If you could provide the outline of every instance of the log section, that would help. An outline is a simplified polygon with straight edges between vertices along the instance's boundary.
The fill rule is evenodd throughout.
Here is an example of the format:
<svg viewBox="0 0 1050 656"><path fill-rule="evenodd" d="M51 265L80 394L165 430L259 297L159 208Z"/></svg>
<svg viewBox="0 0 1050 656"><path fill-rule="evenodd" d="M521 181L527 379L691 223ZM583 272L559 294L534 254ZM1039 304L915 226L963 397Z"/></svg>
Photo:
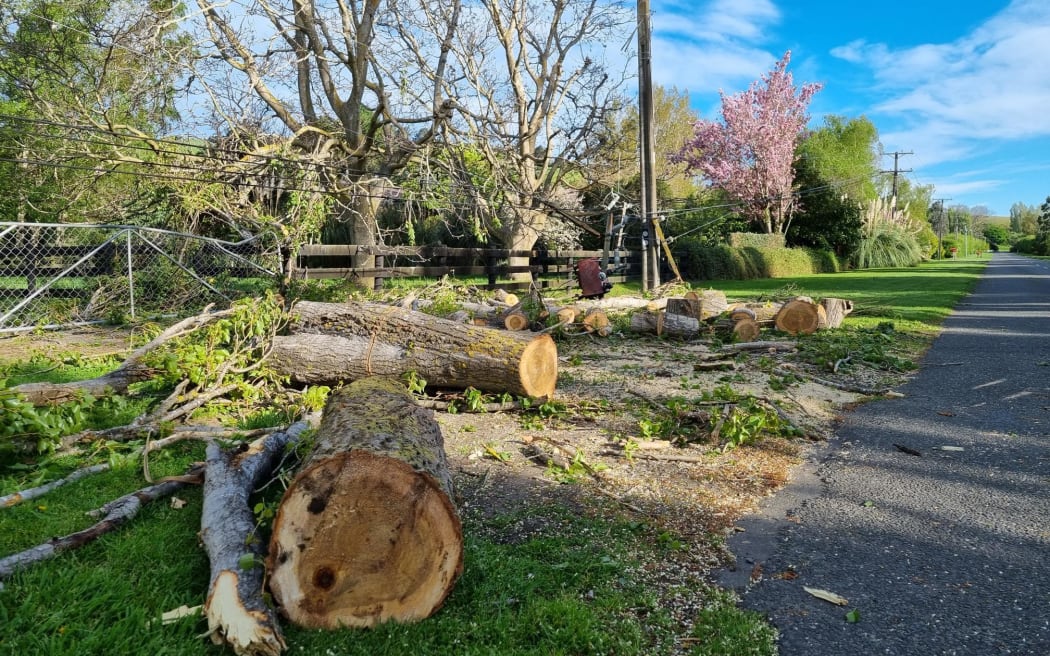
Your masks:
<svg viewBox="0 0 1050 656"><path fill-rule="evenodd" d="M367 627L391 620L405 622L424 619L439 609L462 571L462 528L451 501L452 485L440 430L430 410L417 407L404 386L392 379L376 377L356 382L331 394L316 439L316 447L284 495L276 517L270 547L270 587L283 614L296 624L312 628Z"/></svg>
<svg viewBox="0 0 1050 656"><path fill-rule="evenodd" d="M480 326L460 324L402 308L372 303L337 304L301 302L293 307L292 335L274 339L271 363L277 371L298 382L310 384L331 384L377 375L399 376L413 370L434 385L456 388L474 387L483 391L505 392L536 398L553 396L557 380L557 346L549 335L522 335Z"/></svg>

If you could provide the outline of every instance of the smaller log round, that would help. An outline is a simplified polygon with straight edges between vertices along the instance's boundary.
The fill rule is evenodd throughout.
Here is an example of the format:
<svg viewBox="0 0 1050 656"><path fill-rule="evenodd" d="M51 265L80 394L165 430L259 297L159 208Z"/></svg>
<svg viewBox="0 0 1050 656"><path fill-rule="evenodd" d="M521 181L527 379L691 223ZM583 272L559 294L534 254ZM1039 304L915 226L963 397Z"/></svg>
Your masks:
<svg viewBox="0 0 1050 656"><path fill-rule="evenodd" d="M758 336L760 332L760 324L750 317L745 316L735 321L732 332L736 341L741 342L750 342L755 340Z"/></svg>
<svg viewBox="0 0 1050 656"><path fill-rule="evenodd" d="M740 307L734 309L729 312L729 317L732 321L736 322L746 318L753 321L757 319L756 313L752 309L745 307Z"/></svg>
<svg viewBox="0 0 1050 656"><path fill-rule="evenodd" d="M574 323L579 315L579 311L574 307L569 306L556 310L557 322L567 324Z"/></svg>
<svg viewBox="0 0 1050 656"><path fill-rule="evenodd" d="M723 313L728 306L727 300L724 291L710 289L700 291L700 306L697 318L703 321L716 317ZM689 293L695 294L693 291Z"/></svg>
<svg viewBox="0 0 1050 656"><path fill-rule="evenodd" d="M520 312L516 311L507 314L503 320L504 325L507 330L514 331L522 331L528 329L530 324L528 317Z"/></svg>
<svg viewBox="0 0 1050 656"><path fill-rule="evenodd" d="M820 322L817 304L804 300L796 299L785 303L775 317L775 324L778 329L791 334L811 334L817 330Z"/></svg>
<svg viewBox="0 0 1050 656"><path fill-rule="evenodd" d="M595 332L603 336L609 335L610 321L604 311L600 309L594 308L587 312L582 321L585 330L592 333Z"/></svg>
<svg viewBox="0 0 1050 656"><path fill-rule="evenodd" d="M687 339L698 337L700 324L695 318L672 314L644 312L637 312L631 315L629 327L632 332L654 334Z"/></svg>

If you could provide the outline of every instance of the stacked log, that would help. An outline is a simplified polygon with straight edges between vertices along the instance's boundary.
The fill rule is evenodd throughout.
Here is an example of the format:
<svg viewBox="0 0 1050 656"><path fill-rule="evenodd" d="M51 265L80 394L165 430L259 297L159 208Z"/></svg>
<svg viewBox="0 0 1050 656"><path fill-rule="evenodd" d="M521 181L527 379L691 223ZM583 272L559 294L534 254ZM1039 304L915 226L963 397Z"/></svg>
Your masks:
<svg viewBox="0 0 1050 656"><path fill-rule="evenodd" d="M431 412L417 406L408 390L396 380L377 377L356 382L331 394L315 440L315 448L284 495L274 522L269 552L269 587L283 615L298 625L313 628L370 627L388 621L410 622L428 617L440 608L463 569L462 527L452 503L453 490L440 429Z"/></svg>

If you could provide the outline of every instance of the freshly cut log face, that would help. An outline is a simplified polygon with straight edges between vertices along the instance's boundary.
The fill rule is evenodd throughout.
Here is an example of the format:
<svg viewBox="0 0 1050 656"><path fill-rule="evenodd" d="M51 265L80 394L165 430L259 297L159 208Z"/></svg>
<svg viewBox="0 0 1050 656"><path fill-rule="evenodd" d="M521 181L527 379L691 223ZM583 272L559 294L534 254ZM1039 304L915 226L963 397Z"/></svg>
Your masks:
<svg viewBox="0 0 1050 656"><path fill-rule="evenodd" d="M319 429L315 449L285 494L276 517L270 547L270 588L284 615L293 623L310 628L369 627L387 621L409 622L426 618L440 608L462 570L462 528L451 501L452 485L439 428L430 411L418 407L398 380L370 377L332 394Z"/></svg>
<svg viewBox="0 0 1050 656"><path fill-rule="evenodd" d="M796 299L787 302L781 307L775 318L775 324L778 329L791 334L811 334L817 330L820 323L818 306L808 299Z"/></svg>

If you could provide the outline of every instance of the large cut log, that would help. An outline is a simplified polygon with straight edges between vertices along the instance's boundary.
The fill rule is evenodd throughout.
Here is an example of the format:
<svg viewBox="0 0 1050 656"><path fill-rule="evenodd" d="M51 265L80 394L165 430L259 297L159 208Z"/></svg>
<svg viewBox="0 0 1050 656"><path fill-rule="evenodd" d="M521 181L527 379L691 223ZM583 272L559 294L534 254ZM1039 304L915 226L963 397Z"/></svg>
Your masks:
<svg viewBox="0 0 1050 656"><path fill-rule="evenodd" d="M283 614L296 624L313 628L367 627L391 620L406 622L426 618L439 609L462 571L462 530L451 500L452 484L439 427L431 411L417 407L408 391L397 380L375 377L356 382L330 395L316 438L316 446L285 493L274 522L269 559L270 589Z"/></svg>
<svg viewBox="0 0 1050 656"><path fill-rule="evenodd" d="M790 334L811 334L817 330L820 324L820 312L821 308L810 300L801 298L797 298L785 303L776 314L775 323L777 328Z"/></svg>
<svg viewBox="0 0 1050 656"><path fill-rule="evenodd" d="M761 322L767 321L772 322L781 308L783 304L778 302L749 302L747 303L735 303L728 306L727 310L730 315L739 310L744 310L750 313L755 320Z"/></svg>
<svg viewBox="0 0 1050 656"><path fill-rule="evenodd" d="M553 396L557 380L557 346L549 335L522 335L480 326L459 324L414 311L373 303L336 304L301 302L293 307L292 335L275 338L270 358L274 369L298 382L309 384L333 384L374 375L399 376L411 370L434 385L455 388L473 387L482 391L505 392L537 398Z"/></svg>
<svg viewBox="0 0 1050 656"><path fill-rule="evenodd" d="M237 655L276 656L284 649L285 644L274 614L263 598L263 569L253 563L262 561L264 550L258 540L253 540L257 527L249 496L271 476L287 445L296 441L309 426L307 422L298 422L285 431L276 432L253 442L244 449L225 449L217 442L210 442L206 451L206 465L200 538L209 557L211 574L209 590L204 608L212 641L218 644L228 643Z"/></svg>

